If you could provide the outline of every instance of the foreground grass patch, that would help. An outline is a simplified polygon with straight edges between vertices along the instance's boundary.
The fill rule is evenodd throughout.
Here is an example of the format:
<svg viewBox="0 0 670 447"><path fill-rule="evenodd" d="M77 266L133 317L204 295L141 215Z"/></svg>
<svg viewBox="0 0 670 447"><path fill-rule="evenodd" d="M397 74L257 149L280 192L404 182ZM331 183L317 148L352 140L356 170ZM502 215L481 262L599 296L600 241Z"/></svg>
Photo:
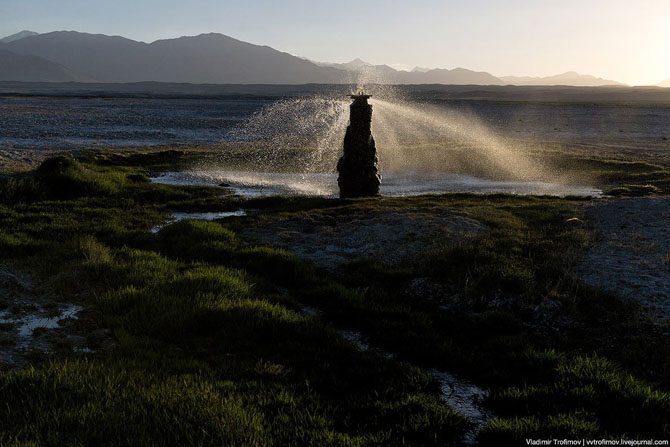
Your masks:
<svg viewBox="0 0 670 447"><path fill-rule="evenodd" d="M366 333L368 342L415 364L455 372L490 388L493 395L484 404L501 417L493 420L482 434L482 443L497 439L519 442L519 433L570 436L585 434L624 436L668 435L668 394L663 385L667 372L668 344L658 327L640 316L635 307L582 285L571 268L581 250L589 243L589 232L579 218L579 201L526 197L452 195L443 197L359 201L349 207L384 212L409 206L424 210L445 207L486 224L488 231L466 239L438 242L414 262L391 268L371 259L344 266L333 278L317 280L307 277L289 289L302 302L326 311L331 321ZM338 210L327 211L337 217Z"/></svg>
<svg viewBox="0 0 670 447"><path fill-rule="evenodd" d="M156 160L112 157L92 163L61 158L3 184L0 212L0 246L3 262L17 263L44 278L50 293L94 309L98 324L111 330L117 349L88 355L66 354L23 370L0 373L0 388L6 397L0 411L0 444L77 445L330 445L345 446L458 444L472 424L442 400L439 386L425 370L432 368L453 372L492 390L484 404L497 415L482 432L479 441L493 445L538 436L668 435L668 395L662 383L667 377L668 340L648 326L631 307L584 287L571 275L570 264L588 241L588 229L571 219L579 214L579 201L529 197L456 195L344 202L316 199L264 199L249 202L262 212L258 219L289 218L292 214L370 212L404 209L458 213L483 223L487 231L462 241L438 241L415 261L391 268L375 260L359 260L334 272L323 272L279 248L249 244L236 231L242 223L182 221L153 234L147 230L165 220L171 207L239 207L239 202L222 197L221 190L151 185L141 164ZM343 327L359 330L371 345L396 357L360 351L336 332ZM307 317L300 310L306 305L326 312L322 318Z"/></svg>
<svg viewBox="0 0 670 447"><path fill-rule="evenodd" d="M530 435L538 437L559 436L578 438L595 436L600 433L614 433L630 436L665 437L670 430L670 394L658 390L624 372L620 368L603 358L592 356L581 356L573 357L557 356L554 368L548 373L556 378L553 382L502 389L491 396L489 403L500 417L490 422L482 435L483 439L494 445L500 439L521 442ZM537 418L537 414L548 414L543 418Z"/></svg>
<svg viewBox="0 0 670 447"><path fill-rule="evenodd" d="M247 245L232 231L214 222L187 221L169 226L154 236L147 230L165 218L165 205L219 194L206 189L155 186L142 181L141 170L55 159L42 166L62 188L52 194L39 171L22 175L23 189L5 183L16 195L5 195L0 214L5 255L49 279L50 292L95 308L101 326L111 329L117 344L113 352L85 356L69 354L27 369L0 373L0 386L8 400L0 413L0 443L51 445L352 445L446 445L461 437L470 423L440 400L437 386L429 376L409 364L384 361L371 354L360 353L326 324L297 312L294 299L273 293L274 286L314 276L314 270L284 251Z"/></svg>
<svg viewBox="0 0 670 447"><path fill-rule="evenodd" d="M264 429L263 416L255 409L245 404L244 394L231 383L198 374L198 368L191 365L182 365L184 371L171 374L159 371L149 364L124 358L101 361L63 361L49 364L42 367L0 375L0 386L7 404L0 409L0 444L36 443L40 445L242 445L258 446L267 445L270 439ZM178 362L172 369L180 368Z"/></svg>

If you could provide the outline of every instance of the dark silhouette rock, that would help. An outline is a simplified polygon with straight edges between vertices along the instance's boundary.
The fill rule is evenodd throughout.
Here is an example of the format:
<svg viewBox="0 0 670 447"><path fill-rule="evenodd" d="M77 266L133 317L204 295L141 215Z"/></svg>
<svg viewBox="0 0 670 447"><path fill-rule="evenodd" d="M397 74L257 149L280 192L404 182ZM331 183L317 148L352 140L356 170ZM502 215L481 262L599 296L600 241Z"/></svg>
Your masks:
<svg viewBox="0 0 670 447"><path fill-rule="evenodd" d="M353 102L350 107L350 123L347 129L344 140L344 152L338 163L337 168L339 175L338 182L341 198L365 197L378 195L381 182L381 178L378 172L375 141L371 133L372 107L368 102L370 95L358 94L360 95L352 95Z"/></svg>

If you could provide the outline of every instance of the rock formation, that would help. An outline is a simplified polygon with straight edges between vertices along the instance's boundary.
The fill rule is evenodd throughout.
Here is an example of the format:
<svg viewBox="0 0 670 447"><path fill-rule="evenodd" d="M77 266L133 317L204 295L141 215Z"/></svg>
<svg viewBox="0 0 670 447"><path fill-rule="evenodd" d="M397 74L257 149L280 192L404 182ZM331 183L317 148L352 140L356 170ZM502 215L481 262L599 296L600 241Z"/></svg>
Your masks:
<svg viewBox="0 0 670 447"><path fill-rule="evenodd" d="M350 107L350 123L347 129L344 140L344 152L338 163L337 168L339 175L338 182L341 198L352 198L378 195L381 182L381 178L378 173L376 149L375 142L371 132L372 106L367 102L371 95L359 94L352 96L353 102Z"/></svg>

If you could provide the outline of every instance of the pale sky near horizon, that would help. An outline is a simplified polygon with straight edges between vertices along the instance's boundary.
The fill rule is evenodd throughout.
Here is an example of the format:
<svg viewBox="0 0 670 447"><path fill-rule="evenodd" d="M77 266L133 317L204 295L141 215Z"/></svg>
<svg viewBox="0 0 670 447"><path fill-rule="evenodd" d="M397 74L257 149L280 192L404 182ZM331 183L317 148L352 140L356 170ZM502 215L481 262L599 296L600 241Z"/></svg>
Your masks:
<svg viewBox="0 0 670 447"><path fill-rule="evenodd" d="M489 72L497 76L514 75L545 76L571 71L586 73L635 85L651 85L670 78L670 0L417 0L413 1L381 0L342 0L325 2L317 0L185 0L0 0L0 37L25 29L41 32L66 30L117 35L148 42L159 39L216 32L318 61L345 62L358 57L374 64L388 64L398 68L410 69L416 66L432 68L465 68Z"/></svg>

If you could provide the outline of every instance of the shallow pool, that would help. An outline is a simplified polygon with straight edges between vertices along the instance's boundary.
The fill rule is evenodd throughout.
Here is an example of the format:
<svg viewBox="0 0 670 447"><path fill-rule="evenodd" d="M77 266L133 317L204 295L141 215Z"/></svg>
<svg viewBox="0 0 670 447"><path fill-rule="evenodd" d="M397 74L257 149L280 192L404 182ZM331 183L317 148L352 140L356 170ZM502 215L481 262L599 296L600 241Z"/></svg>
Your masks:
<svg viewBox="0 0 670 447"><path fill-rule="evenodd" d="M301 195L333 197L338 195L337 173L280 173L222 170L195 170L180 172L166 172L152 179L156 183L179 185L223 186L232 189L236 195L246 197L255 197L279 195ZM602 195L602 191L590 186L561 184L537 181L506 181L485 179L467 175L447 173L387 173L382 178L381 195L396 197L429 194L463 192L485 194L502 193L526 195L535 195L596 197Z"/></svg>

